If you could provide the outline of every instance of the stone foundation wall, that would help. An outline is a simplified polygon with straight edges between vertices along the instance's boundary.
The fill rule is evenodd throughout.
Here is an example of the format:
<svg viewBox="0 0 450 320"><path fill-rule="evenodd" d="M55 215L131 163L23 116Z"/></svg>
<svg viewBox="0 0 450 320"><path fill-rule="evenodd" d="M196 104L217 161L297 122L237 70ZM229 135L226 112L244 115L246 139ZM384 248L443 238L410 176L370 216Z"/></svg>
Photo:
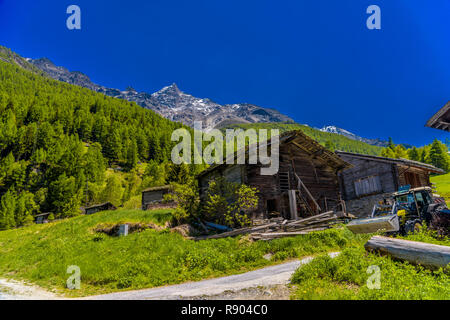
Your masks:
<svg viewBox="0 0 450 320"><path fill-rule="evenodd" d="M144 210L149 210L164 209L175 208L177 207L177 203L175 202L154 202L152 203L146 204Z"/></svg>
<svg viewBox="0 0 450 320"><path fill-rule="evenodd" d="M365 217L369 216L372 212L374 205L378 203L384 199L389 197L392 193L383 193L385 194L380 194L369 196L364 197L359 199L349 200L345 202L346 204L347 212L351 213L357 217Z"/></svg>

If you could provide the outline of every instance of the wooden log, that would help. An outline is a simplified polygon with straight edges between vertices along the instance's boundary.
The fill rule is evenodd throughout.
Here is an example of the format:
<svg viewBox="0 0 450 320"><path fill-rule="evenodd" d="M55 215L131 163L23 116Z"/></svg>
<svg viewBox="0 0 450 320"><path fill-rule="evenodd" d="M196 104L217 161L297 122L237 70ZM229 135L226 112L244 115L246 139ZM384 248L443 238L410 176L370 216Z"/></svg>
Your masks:
<svg viewBox="0 0 450 320"><path fill-rule="evenodd" d="M365 249L368 251L374 251L389 255L396 259L405 260L413 264L419 264L425 267L433 268L446 267L450 262L450 246L445 246L406 240L392 238L379 236L373 236L365 245Z"/></svg>
<svg viewBox="0 0 450 320"><path fill-rule="evenodd" d="M289 190L288 193L289 204L290 212L290 217L292 220L296 220L298 219L297 204L296 191L294 190Z"/></svg>
<svg viewBox="0 0 450 320"><path fill-rule="evenodd" d="M323 227L321 228L316 228L308 229L301 231L293 232L289 232L269 233L258 233L252 234L252 238L257 239L274 239L278 238L295 236L300 235L304 235L312 232L325 230L328 227Z"/></svg>
<svg viewBox="0 0 450 320"><path fill-rule="evenodd" d="M294 230L298 230L312 228L319 226L330 225L335 223L336 221L337 220L333 219L332 220L318 221L314 223L305 224L297 225L293 225L283 228L286 231Z"/></svg>
<svg viewBox="0 0 450 320"><path fill-rule="evenodd" d="M197 220L200 225L204 230L205 232L209 232L209 231L199 218L197 218Z"/></svg>
<svg viewBox="0 0 450 320"><path fill-rule="evenodd" d="M286 225L296 225L303 224L309 221L317 220L321 218L329 217L333 215L333 211L328 211L330 212L327 212L313 216L306 218L302 219L287 223Z"/></svg>
<svg viewBox="0 0 450 320"><path fill-rule="evenodd" d="M332 217L319 219L311 221L309 221L303 224L297 225L299 224L293 225L290 226L309 226L323 223L327 223L338 220L337 219L337 217L335 216Z"/></svg>
<svg viewBox="0 0 450 320"><path fill-rule="evenodd" d="M329 227L330 227L330 223L318 223L320 224L316 224L305 226L296 226L288 228L285 229L285 231L289 232L306 230L314 228Z"/></svg>
<svg viewBox="0 0 450 320"><path fill-rule="evenodd" d="M257 227L249 228L244 228L233 230L231 231L218 234L206 236L196 237L192 239L196 240L217 239L222 238L229 237L256 232L257 231L264 230L273 226L277 225L277 223L269 223L271 224L262 225Z"/></svg>

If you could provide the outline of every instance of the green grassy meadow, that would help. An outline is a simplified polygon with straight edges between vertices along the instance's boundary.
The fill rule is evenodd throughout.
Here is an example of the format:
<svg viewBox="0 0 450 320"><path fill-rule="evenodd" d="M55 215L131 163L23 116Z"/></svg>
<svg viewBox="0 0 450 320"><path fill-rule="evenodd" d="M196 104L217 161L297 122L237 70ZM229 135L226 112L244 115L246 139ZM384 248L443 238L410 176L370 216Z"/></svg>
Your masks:
<svg viewBox="0 0 450 320"><path fill-rule="evenodd" d="M189 240L162 227L173 217L170 210L143 211L139 210L121 209L114 211L100 212L90 216L80 216L47 224L31 226L0 232L0 277L27 281L69 297L74 297L162 286L240 273L302 257L314 255L319 256L313 262L298 269L292 280L292 299L450 299L450 275L442 271L429 271L405 262L399 262L364 251L363 245L373 235L354 235L343 226L315 233L270 241L250 241L245 235L241 237L199 241ZM160 226L159 230L150 229L130 234L126 237L115 237L96 232L95 228L122 223L151 223ZM366 283L369 276L366 271L369 265L378 265L381 271L381 290L368 290ZM450 246L450 238L438 239L425 228L420 234L409 235L406 239ZM70 290L65 287L69 275L66 269L72 265L79 266L81 271L81 290ZM437 185L437 192L450 200L450 174L431 178ZM332 251L342 251L342 255L332 259L325 254ZM272 254L270 260L263 257L268 254Z"/></svg>
<svg viewBox="0 0 450 320"><path fill-rule="evenodd" d="M308 264L298 269L291 279L293 287L292 299L305 300L426 300L450 300L450 266L445 270L441 269L433 271L401 261L395 261L388 257L366 252L362 246L344 249L338 257L332 259L327 255L321 255ZM437 240L425 230L419 234L404 237L409 240L427 242L450 246L450 239ZM379 289L370 289L368 283L369 277L373 275L370 266L376 266L380 272L380 284Z"/></svg>
<svg viewBox="0 0 450 320"><path fill-rule="evenodd" d="M395 261L388 257L366 252L362 245L355 248L347 248L336 258L332 259L326 255L322 255L314 260L309 264L298 269L292 278L293 290L292 299L307 300L327 299L352 300L381 300L386 299L405 300L450 299L450 266L445 270L430 271L418 266L411 265L407 262ZM450 246L450 238L438 239L426 228L417 234L413 234L402 238L410 240ZM450 201L450 174L431 177L432 182L436 184L438 194L444 197L449 205ZM370 275L367 271L369 266L378 266L381 272L380 283L380 289L369 289L367 282Z"/></svg>
<svg viewBox="0 0 450 320"><path fill-rule="evenodd" d="M96 226L106 224L142 222L150 222L162 225L171 218L170 211L164 210L149 211L133 210L119 210L98 213L90 216L81 216L43 225L35 225L28 227L0 232L0 277L25 280L69 296L81 296L154 287L240 273L295 258L334 251L339 251L346 247L359 246L367 240L367 236L355 235L344 228L333 229L293 238L253 242L244 237L199 241L187 240L180 235L166 230L147 230L124 237L113 237L93 232ZM73 265L79 266L81 271L81 290L66 290L66 282L68 278L67 267ZM273 256L267 261L263 256L269 253Z"/></svg>

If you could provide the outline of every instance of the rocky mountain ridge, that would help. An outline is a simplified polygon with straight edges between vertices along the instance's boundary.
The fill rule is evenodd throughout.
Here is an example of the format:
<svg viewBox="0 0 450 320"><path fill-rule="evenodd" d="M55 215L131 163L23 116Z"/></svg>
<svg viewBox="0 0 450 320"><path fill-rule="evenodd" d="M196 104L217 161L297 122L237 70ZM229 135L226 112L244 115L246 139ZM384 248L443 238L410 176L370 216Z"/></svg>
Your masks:
<svg viewBox="0 0 450 320"><path fill-rule="evenodd" d="M135 102L142 107L150 109L173 121L181 122L192 127L195 121L203 121L203 127L206 131L216 128L222 128L232 124L251 123L268 123L273 122L294 123L293 119L272 108L266 108L247 103L241 103L221 105L207 98L197 98L180 90L176 84L169 85L154 93L138 92L130 87L125 90L104 87L92 82L88 76L81 72L69 70L63 67L57 66L47 58L27 59L27 61L53 79L84 87L113 97ZM343 135L354 140L360 141L377 146L385 147L388 143L379 139L369 139L361 137L344 129L329 125L317 130Z"/></svg>
<svg viewBox="0 0 450 320"><path fill-rule="evenodd" d="M194 121L202 121L205 129L207 130L224 127L228 124L243 123L278 122L295 123L291 118L282 114L274 109L262 107L246 103L229 104L221 105L207 98L198 98L181 91L175 83L160 90L152 94L144 92L138 92L131 87L123 91L117 89L109 88L93 83L86 75L80 72L72 72L63 67L56 66L48 58L42 58L37 60L27 59L33 65L47 74L53 79L84 87L113 97L135 102L145 108L151 109L160 114L160 115L173 121L181 122L189 126L193 126Z"/></svg>

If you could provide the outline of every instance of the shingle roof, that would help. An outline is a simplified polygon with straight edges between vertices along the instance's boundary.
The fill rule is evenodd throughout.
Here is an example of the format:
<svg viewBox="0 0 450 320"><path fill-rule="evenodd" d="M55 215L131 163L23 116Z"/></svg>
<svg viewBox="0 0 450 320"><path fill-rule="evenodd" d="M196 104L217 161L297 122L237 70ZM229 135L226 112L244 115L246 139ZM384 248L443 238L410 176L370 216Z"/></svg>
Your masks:
<svg viewBox="0 0 450 320"><path fill-rule="evenodd" d="M449 101L434 115L427 121L426 126L429 127L443 130L448 131L450 132L450 101Z"/></svg>
<svg viewBox="0 0 450 320"><path fill-rule="evenodd" d="M106 203L96 204L89 207L86 207L85 210L93 209L94 208L101 207L106 205L110 205L114 207L116 207L110 202L104 202Z"/></svg>
<svg viewBox="0 0 450 320"><path fill-rule="evenodd" d="M279 137L280 145L285 144L291 143L302 150L311 155L322 159L329 165L339 170L346 168L352 167L352 165L346 162L340 158L334 153L330 151L321 145L316 141L305 134L300 130L294 130L283 133ZM220 167L228 165L224 163L225 164L216 164L211 166L205 170L200 173L197 177L199 178L208 173L215 170ZM258 148L256 144L250 146L246 146L246 156L248 153L250 148ZM272 139L268 139L267 146L270 146L272 142ZM238 152L234 152L234 159L236 160Z"/></svg>
<svg viewBox="0 0 450 320"><path fill-rule="evenodd" d="M354 157L377 161L381 161L385 162L396 163L400 165L409 166L419 168L435 173L445 173L445 171L432 165L412 160L402 158L398 159L377 156L360 154L340 151L334 152L338 155L346 155Z"/></svg>
<svg viewBox="0 0 450 320"><path fill-rule="evenodd" d="M158 191L163 190L169 190L173 189L173 186L171 185L163 185L165 186L160 186L148 188L143 190L142 192Z"/></svg>

